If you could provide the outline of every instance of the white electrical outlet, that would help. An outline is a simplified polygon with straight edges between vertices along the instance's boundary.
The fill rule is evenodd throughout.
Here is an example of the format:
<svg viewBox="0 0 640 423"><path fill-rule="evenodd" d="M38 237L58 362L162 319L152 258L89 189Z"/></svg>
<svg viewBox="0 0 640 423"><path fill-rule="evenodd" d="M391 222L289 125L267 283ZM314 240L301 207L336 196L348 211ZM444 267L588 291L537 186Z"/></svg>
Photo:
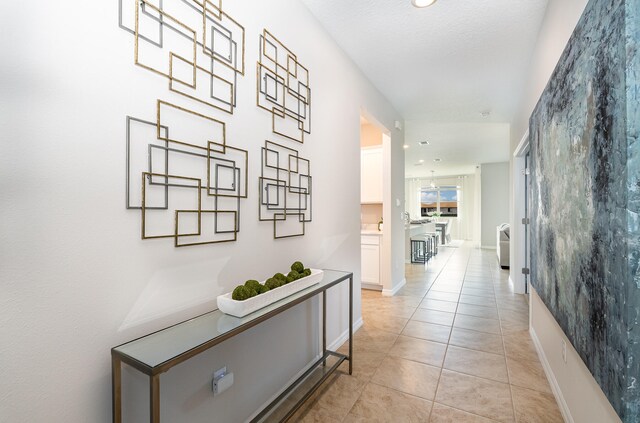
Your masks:
<svg viewBox="0 0 640 423"><path fill-rule="evenodd" d="M226 374L227 370L226 366L223 367L215 371L213 376L214 380L217 379L218 379Z"/></svg>
<svg viewBox="0 0 640 423"><path fill-rule="evenodd" d="M567 364L567 351L566 342L563 338L562 340L562 358L565 364L566 362Z"/></svg>
<svg viewBox="0 0 640 423"><path fill-rule="evenodd" d="M231 387L234 382L234 376L232 372L227 373L227 369L226 366L214 372L212 383L212 389L214 396L220 394Z"/></svg>

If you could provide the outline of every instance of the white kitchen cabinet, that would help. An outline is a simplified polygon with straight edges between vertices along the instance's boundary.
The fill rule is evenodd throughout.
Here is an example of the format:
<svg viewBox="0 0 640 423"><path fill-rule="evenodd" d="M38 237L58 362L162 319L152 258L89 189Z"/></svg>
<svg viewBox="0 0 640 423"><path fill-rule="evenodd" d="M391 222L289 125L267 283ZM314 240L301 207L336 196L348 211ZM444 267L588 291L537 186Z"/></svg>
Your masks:
<svg viewBox="0 0 640 423"><path fill-rule="evenodd" d="M366 147L361 149L361 203L383 203L383 153L382 146Z"/></svg>
<svg viewBox="0 0 640 423"><path fill-rule="evenodd" d="M380 236L376 235L371 235L367 236L363 235L361 238L361 277L362 283L377 285L381 285L380 276Z"/></svg>

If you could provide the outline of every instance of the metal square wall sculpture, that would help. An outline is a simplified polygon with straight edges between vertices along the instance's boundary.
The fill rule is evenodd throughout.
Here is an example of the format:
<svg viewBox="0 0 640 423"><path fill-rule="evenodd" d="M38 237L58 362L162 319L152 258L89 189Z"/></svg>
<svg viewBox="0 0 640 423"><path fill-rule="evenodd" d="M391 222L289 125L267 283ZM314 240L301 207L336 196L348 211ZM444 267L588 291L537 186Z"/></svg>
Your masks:
<svg viewBox="0 0 640 423"><path fill-rule="evenodd" d="M532 263L531 280L534 288L570 340L624 423L640 421L640 218L640 0L590 0L530 120L533 183L532 192Z"/></svg>
<svg viewBox="0 0 640 423"><path fill-rule="evenodd" d="M155 100L155 120L128 116L126 120L126 208L141 210L141 239L171 238L177 247L236 241L240 229L240 201L247 198L248 152L227 143L225 123L210 115L211 111L233 113L236 103L235 89L238 75L244 74L244 29L223 11L221 2L186 0L119 0L120 27L134 35L134 63L154 74L169 79L168 89L187 105L160 99Z"/></svg>
<svg viewBox="0 0 640 423"><path fill-rule="evenodd" d="M268 31L264 29L260 39L260 54L257 66L257 106L271 113L273 133L277 134L291 140L303 143L306 134L311 134L311 91L309 83L309 72L303 65L298 62L297 56Z"/></svg>
<svg viewBox="0 0 640 423"><path fill-rule="evenodd" d="M199 115L204 124L201 133L187 137L174 137L172 128L180 127L181 117L191 119L192 112L158 100L158 121L153 122L127 116L127 164L126 193L127 209L141 209L143 239L164 238L173 238L175 247L235 241L240 228L240 199L247 198L247 181L248 155L247 151L224 144L224 123ZM208 140L206 136L217 131L222 143Z"/></svg>
<svg viewBox="0 0 640 423"><path fill-rule="evenodd" d="M167 79L169 91L173 92L212 108L232 114L236 105L236 88L238 75L245 75L245 32L243 27L222 10L222 1L199 0L119 0L119 26L134 35L134 63L139 66Z"/></svg>
<svg viewBox="0 0 640 423"><path fill-rule="evenodd" d="M267 140L262 150L261 163L261 175L259 179L259 221L273 221L274 239L305 235L305 224L312 221L312 180L309 160L299 156L298 151L286 147Z"/></svg>

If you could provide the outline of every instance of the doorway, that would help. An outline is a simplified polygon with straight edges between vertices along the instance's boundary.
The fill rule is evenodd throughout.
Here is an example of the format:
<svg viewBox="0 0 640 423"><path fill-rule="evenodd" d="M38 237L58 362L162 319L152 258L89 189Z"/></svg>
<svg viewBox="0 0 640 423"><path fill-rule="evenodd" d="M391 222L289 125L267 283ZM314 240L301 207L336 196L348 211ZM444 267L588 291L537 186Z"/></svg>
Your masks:
<svg viewBox="0 0 640 423"><path fill-rule="evenodd" d="M393 295L392 290L391 263L392 262L390 224L384 225L391 220L391 175L390 171L391 139L388 130L365 112L360 115L360 146L361 156L360 165L361 187L361 280L363 288L379 291L384 295Z"/></svg>
<svg viewBox="0 0 640 423"><path fill-rule="evenodd" d="M531 158L530 151L527 149L525 156L524 183L524 187L525 193L524 197L525 203L525 211L523 220L525 240L524 241L524 267L522 271L524 276L524 286L525 294L529 295L530 272L531 264L530 266L531 245L530 247L531 239L531 221L530 217L531 215L530 211L531 203L531 183L530 164Z"/></svg>
<svg viewBox="0 0 640 423"><path fill-rule="evenodd" d="M531 157L529 147L529 135L528 130L514 152L512 173L513 177L513 195L514 203L510 242L511 257L510 278L515 293L524 294L529 292L530 277L531 235L530 229L531 189L531 178L530 171Z"/></svg>
<svg viewBox="0 0 640 423"><path fill-rule="evenodd" d="M383 132L363 116L360 117L360 144L361 158L360 162L361 186L361 275L363 288L382 291L383 287L382 267L384 223L383 214L383 187L384 183L383 176Z"/></svg>

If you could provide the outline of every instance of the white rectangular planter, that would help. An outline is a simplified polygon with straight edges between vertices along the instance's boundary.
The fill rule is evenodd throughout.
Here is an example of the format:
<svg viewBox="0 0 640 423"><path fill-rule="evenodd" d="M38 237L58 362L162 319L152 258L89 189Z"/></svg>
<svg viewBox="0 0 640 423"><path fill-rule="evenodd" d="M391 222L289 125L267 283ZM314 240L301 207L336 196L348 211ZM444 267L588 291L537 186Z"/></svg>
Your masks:
<svg viewBox="0 0 640 423"><path fill-rule="evenodd" d="M311 275L292 282L243 301L232 300L232 293L227 293L217 297L217 303L219 310L226 314L238 317L243 317L249 314L295 293L320 282L323 276L324 271L317 269L311 269Z"/></svg>

